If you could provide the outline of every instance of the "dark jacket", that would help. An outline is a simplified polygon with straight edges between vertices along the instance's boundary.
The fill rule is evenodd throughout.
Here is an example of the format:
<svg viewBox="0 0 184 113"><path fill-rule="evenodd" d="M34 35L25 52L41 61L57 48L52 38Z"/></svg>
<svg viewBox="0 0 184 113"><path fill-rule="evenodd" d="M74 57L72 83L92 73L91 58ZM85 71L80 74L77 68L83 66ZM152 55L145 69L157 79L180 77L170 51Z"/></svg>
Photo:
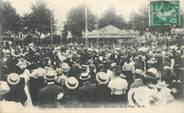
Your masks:
<svg viewBox="0 0 184 113"><path fill-rule="evenodd" d="M80 100L79 102L78 97L81 95L78 94L78 90L76 89L69 89L65 88L65 90L63 100L62 102L64 103L66 107L72 107L80 104Z"/></svg>
<svg viewBox="0 0 184 113"><path fill-rule="evenodd" d="M83 103L93 103L95 100L95 94L96 84L92 83L88 81L86 83L85 81L81 87L79 87L79 92L78 90L79 94L79 100Z"/></svg>
<svg viewBox="0 0 184 113"><path fill-rule="evenodd" d="M44 78L43 77L40 77L36 78L30 78L29 84L29 88L32 101L33 105L37 105L38 98L38 94L39 94L41 88L42 88L46 85L44 81Z"/></svg>
<svg viewBox="0 0 184 113"><path fill-rule="evenodd" d="M24 78L21 78L20 82L18 82L20 83L14 86L10 85L8 86L10 86L10 90L5 96L5 100L9 101L13 101L22 103L23 106L27 98L26 94L24 90L25 82Z"/></svg>
<svg viewBox="0 0 184 113"><path fill-rule="evenodd" d="M95 97L96 100L94 100L98 103L106 103L110 101L111 92L110 88L109 88L105 85L98 85L95 91L95 95L96 99Z"/></svg>
<svg viewBox="0 0 184 113"><path fill-rule="evenodd" d="M57 101L58 103L57 96L61 93L63 93L63 88L59 86L58 86L55 84L47 84L45 87L40 90L38 97L38 105L41 107L57 107Z"/></svg>

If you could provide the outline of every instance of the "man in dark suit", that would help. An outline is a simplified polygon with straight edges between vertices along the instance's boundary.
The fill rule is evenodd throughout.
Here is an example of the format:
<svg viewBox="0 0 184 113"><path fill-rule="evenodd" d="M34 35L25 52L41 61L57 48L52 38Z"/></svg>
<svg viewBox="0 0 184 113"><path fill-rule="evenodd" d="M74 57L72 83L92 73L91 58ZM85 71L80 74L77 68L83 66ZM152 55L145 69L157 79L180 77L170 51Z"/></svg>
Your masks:
<svg viewBox="0 0 184 113"><path fill-rule="evenodd" d="M95 94L96 84L90 82L90 80L91 76L87 73L82 73L79 78L80 79L82 84L81 83L81 88L80 86L78 91L79 93L79 99L83 105L88 104L93 104L95 100Z"/></svg>
<svg viewBox="0 0 184 113"><path fill-rule="evenodd" d="M43 88L40 90L38 97L38 105L41 107L57 107L58 104L57 103L61 100L64 95L64 93L62 92L64 92L62 87L58 86L54 83L56 78L56 72L54 70L51 69L47 70L47 72L45 78L47 82L47 85Z"/></svg>
<svg viewBox="0 0 184 113"><path fill-rule="evenodd" d="M39 93L41 88L42 88L47 84L44 82L45 80L43 77L44 69L40 68L36 68L38 69L34 69L30 76L29 87L30 94L32 101L33 105L37 105L38 98L37 100L38 96L38 92Z"/></svg>
<svg viewBox="0 0 184 113"><path fill-rule="evenodd" d="M95 91L95 96L97 104L105 104L109 102L110 102L111 90L111 89L107 87L108 82L109 84L109 79L106 73L104 72L98 72L96 75L96 80L98 83L97 87Z"/></svg>
<svg viewBox="0 0 184 113"><path fill-rule="evenodd" d="M7 81L10 88L10 91L9 92L5 94L5 100L8 101L20 102L22 105L26 105L25 104L27 97L24 89L25 85L25 79L20 77L18 74L14 73L10 73L7 78Z"/></svg>

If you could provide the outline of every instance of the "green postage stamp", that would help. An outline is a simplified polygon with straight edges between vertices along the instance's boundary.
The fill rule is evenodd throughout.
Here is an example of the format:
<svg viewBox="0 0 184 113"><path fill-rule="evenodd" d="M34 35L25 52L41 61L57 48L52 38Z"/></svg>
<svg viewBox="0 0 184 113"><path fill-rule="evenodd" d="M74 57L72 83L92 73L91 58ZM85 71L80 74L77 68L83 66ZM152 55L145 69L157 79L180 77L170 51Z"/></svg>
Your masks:
<svg viewBox="0 0 184 113"><path fill-rule="evenodd" d="M179 25L180 23L180 11L179 0L150 0L149 19L149 25L152 26L169 25Z"/></svg>

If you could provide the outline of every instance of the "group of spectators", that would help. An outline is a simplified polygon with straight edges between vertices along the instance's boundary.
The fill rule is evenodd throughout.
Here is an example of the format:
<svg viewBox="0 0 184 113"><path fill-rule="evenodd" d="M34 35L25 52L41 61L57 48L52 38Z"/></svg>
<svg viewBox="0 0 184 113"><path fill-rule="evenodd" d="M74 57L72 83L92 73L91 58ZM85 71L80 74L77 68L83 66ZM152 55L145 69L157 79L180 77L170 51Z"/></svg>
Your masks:
<svg viewBox="0 0 184 113"><path fill-rule="evenodd" d="M0 90L1 100L19 102L24 106L55 107L63 106L66 107L92 105L102 105L113 104L122 105L127 104L139 107L144 106L168 104L183 97L184 67L184 48L175 46L166 47L166 46L155 48L142 42L141 43L141 47L134 48L114 47L116 48L104 47L106 48L92 47L88 48L78 45L47 46L47 47L36 45L32 43L27 46L18 46L6 44L7 45L1 47L0 57Z"/></svg>

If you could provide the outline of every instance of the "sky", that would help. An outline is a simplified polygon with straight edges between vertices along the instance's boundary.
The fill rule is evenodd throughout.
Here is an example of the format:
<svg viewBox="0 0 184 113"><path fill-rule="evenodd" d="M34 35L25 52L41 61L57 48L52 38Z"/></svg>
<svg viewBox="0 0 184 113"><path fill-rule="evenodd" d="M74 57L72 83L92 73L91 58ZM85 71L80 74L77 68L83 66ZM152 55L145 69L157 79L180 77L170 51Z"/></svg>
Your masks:
<svg viewBox="0 0 184 113"><path fill-rule="evenodd" d="M67 12L71 10L71 9L81 5L84 4L89 7L93 14L97 15L99 18L108 8L113 7L114 7L117 12L117 14L123 17L128 21L130 16L133 11L137 12L141 10L139 9L144 6L149 5L149 0L40 0L41 1L45 1L48 5L48 7L54 11L54 15L58 22L61 23L65 21L66 19ZM19 14L22 15L31 11L31 4L32 4L39 0L35 0L6 0L9 1ZM180 4L181 4L183 10L184 8L184 0L180 0Z"/></svg>

